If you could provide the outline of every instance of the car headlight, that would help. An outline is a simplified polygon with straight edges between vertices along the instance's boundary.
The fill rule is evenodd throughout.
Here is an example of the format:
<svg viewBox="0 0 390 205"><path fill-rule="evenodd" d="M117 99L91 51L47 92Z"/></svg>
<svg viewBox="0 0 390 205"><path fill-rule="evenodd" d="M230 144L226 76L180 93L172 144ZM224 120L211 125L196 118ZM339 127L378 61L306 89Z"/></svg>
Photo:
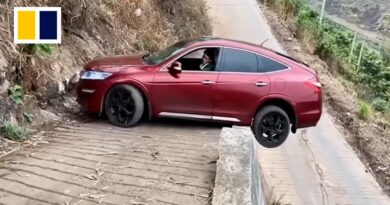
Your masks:
<svg viewBox="0 0 390 205"><path fill-rule="evenodd" d="M103 80L107 78L113 74L111 73L96 71L86 71L81 74L81 79L96 80Z"/></svg>

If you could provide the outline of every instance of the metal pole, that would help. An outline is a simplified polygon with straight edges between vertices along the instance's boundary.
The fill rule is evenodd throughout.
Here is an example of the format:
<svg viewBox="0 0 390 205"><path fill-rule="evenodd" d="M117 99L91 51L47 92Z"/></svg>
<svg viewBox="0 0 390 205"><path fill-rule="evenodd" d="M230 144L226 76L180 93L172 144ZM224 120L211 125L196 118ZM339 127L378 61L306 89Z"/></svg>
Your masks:
<svg viewBox="0 0 390 205"><path fill-rule="evenodd" d="M323 2L321 12L319 26L321 28L323 20L324 12L325 12L326 0L323 0Z"/></svg>
<svg viewBox="0 0 390 205"><path fill-rule="evenodd" d="M362 44L360 52L358 61L358 65L357 70L359 70L360 65L361 61L364 48L365 41L363 41Z"/></svg>
<svg viewBox="0 0 390 205"><path fill-rule="evenodd" d="M352 44L349 57L348 63L351 64L353 53L357 37L357 32L355 32L354 38Z"/></svg>

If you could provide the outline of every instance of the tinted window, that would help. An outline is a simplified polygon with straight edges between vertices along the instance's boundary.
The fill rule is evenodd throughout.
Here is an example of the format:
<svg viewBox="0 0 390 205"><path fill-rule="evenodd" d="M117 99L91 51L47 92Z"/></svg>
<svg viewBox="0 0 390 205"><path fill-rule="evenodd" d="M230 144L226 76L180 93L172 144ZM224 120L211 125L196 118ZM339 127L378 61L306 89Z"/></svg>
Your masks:
<svg viewBox="0 0 390 205"><path fill-rule="evenodd" d="M233 49L224 49L224 54L223 52L224 57L224 61L222 70L226 72L257 72L258 66L258 62L255 54L249 52Z"/></svg>
<svg viewBox="0 0 390 205"><path fill-rule="evenodd" d="M271 59L265 57L260 55L258 55L259 61L260 72L270 72L284 70L288 68L288 67Z"/></svg>

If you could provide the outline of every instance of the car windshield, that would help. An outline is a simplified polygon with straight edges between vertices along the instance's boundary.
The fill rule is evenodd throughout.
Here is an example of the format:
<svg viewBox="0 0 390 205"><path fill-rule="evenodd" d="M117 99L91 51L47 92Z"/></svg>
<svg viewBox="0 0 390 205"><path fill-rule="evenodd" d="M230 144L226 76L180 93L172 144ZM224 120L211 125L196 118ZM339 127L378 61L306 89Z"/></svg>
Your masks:
<svg viewBox="0 0 390 205"><path fill-rule="evenodd" d="M189 41L180 41L170 46L150 55L144 55L143 58L145 62L146 63L150 65L156 65L164 61L177 53L181 51L188 45Z"/></svg>

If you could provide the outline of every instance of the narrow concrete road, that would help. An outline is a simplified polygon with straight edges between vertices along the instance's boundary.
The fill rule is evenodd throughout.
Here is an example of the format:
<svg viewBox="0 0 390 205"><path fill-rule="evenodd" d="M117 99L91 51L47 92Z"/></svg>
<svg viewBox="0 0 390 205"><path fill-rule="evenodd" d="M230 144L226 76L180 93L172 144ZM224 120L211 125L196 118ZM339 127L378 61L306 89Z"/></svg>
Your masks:
<svg viewBox="0 0 390 205"><path fill-rule="evenodd" d="M336 128L329 115L326 111L317 127L303 130L294 135L290 135L285 144L279 148L271 150L259 147L258 152L258 159L267 185L273 192L276 198L282 197L282 202L294 205L310 205L341 204L366 205L389 205L390 201L382 192L379 186L371 174L367 172L364 166ZM266 46L278 51L284 52L274 36L255 0L208 0L210 8L209 14L213 21L214 35L220 37L224 37L258 43L268 39Z"/></svg>
<svg viewBox="0 0 390 205"><path fill-rule="evenodd" d="M149 123L128 129L123 129L113 126L107 122L63 124L40 134L43 141L36 146L0 161L0 204L15 205L57 204L61 205L110 204L142 205L147 204L181 204L185 205L210 204L209 198L215 179L216 161L218 157L218 144L221 127L196 123L183 123L179 121L165 121Z"/></svg>

